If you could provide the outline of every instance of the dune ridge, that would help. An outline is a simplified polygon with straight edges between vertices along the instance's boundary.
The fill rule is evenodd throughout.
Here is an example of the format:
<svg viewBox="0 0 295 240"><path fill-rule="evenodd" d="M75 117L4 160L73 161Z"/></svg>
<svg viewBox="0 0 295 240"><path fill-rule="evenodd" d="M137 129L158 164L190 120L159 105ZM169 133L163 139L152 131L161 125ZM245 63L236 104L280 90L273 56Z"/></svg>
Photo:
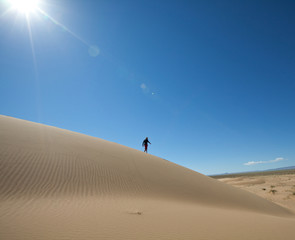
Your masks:
<svg viewBox="0 0 295 240"><path fill-rule="evenodd" d="M252 237L256 236L254 232L244 231L255 224L247 222L249 219L262 220L261 226L266 229L275 224L288 235L295 233L290 226L294 223L294 214L288 210L250 193L233 187L158 157L114 143L97 138L53 127L5 116L0 116L0 202L0 221L1 225L0 234L1 239L71 239L95 239L99 238L122 239L192 239L199 237L214 239L234 239L237 235L234 230ZM262 233L258 231L257 236L261 239L279 239L277 234ZM220 234L215 236L208 228L213 221ZM196 223L204 227L196 230ZM241 215L245 216L241 225ZM232 226L224 227L225 223ZM180 231L175 231L176 226Z"/></svg>

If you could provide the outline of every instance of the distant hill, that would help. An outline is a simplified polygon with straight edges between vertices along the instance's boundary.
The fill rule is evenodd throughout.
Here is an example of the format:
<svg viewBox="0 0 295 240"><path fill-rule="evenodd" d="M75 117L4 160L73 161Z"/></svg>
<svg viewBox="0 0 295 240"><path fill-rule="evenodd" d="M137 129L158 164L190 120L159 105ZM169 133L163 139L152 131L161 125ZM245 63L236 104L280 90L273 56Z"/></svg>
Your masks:
<svg viewBox="0 0 295 240"><path fill-rule="evenodd" d="M295 174L295 166L288 166L290 167L286 167L280 168L272 169L257 171L240 172L232 173L226 173L220 174L210 175L210 177L218 179L221 178L231 177L248 176L256 176L269 175L276 174L274 175L281 174Z"/></svg>
<svg viewBox="0 0 295 240"><path fill-rule="evenodd" d="M287 167L273 169L265 170L266 171L273 171L286 170L290 170L295 169L295 166L291 166Z"/></svg>

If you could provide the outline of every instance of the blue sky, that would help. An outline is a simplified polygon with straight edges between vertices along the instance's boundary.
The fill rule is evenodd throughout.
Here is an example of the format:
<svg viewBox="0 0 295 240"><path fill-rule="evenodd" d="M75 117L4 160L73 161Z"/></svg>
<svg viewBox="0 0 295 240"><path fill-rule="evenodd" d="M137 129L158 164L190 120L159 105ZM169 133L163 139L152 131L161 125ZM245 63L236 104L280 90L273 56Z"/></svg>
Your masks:
<svg viewBox="0 0 295 240"><path fill-rule="evenodd" d="M225 0L175 1L53 0L39 0L39 10L27 14L11 8L10 0L1 0L0 16L0 114L42 123L82 133L115 142L140 150L142 141L147 135L152 143L149 149L150 153L205 174L259 170L295 165L295 111L295 1L252 0L244 1Z"/></svg>

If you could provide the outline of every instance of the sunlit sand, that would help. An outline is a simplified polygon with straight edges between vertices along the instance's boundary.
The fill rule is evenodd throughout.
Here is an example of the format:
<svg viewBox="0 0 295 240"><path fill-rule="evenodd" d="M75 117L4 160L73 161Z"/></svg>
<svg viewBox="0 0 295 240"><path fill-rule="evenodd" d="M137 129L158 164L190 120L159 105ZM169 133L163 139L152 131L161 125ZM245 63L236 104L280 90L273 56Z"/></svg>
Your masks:
<svg viewBox="0 0 295 240"><path fill-rule="evenodd" d="M227 175L215 177L223 182L241 189L243 189L275 203L289 209L295 213L295 169L293 170L289 170L271 171L252 173L243 173L236 175Z"/></svg>
<svg viewBox="0 0 295 240"><path fill-rule="evenodd" d="M65 130L0 115L0 240L54 240L69 239L73 240L122 239L193 239L224 239L228 240L251 239L293 239L295 232L295 218L291 208L283 204L279 205L249 192L219 181L155 156L108 141ZM271 190L267 178L249 179L250 183ZM279 184L274 184L275 188L279 190Z"/></svg>

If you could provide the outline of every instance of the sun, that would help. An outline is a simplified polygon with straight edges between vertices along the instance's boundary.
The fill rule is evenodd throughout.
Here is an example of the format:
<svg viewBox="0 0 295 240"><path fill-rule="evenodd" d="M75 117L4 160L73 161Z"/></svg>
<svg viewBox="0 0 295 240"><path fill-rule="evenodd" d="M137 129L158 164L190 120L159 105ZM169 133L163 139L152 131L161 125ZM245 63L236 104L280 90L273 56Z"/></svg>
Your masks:
<svg viewBox="0 0 295 240"><path fill-rule="evenodd" d="M26 14L33 12L38 9L39 0L9 0L9 1L13 8L23 13L27 13Z"/></svg>

